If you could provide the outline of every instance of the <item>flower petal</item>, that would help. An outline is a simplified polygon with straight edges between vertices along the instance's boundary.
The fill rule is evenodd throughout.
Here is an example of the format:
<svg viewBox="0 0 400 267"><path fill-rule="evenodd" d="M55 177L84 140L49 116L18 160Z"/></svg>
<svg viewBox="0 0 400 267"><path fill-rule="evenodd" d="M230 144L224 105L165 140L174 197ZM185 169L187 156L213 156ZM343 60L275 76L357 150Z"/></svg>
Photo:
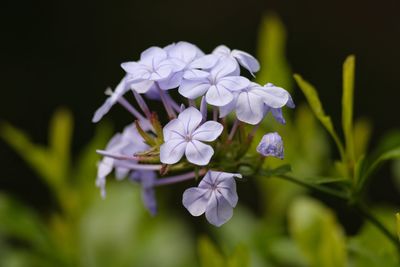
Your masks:
<svg viewBox="0 0 400 267"><path fill-rule="evenodd" d="M163 131L164 141L168 141L174 139L179 139L183 140L185 137L185 129L182 122L178 119L175 119L171 121L165 126L164 125Z"/></svg>
<svg viewBox="0 0 400 267"><path fill-rule="evenodd" d="M283 116L283 113L281 108L275 109L274 110L272 107L271 112L273 116L278 122L282 124L286 124L286 122Z"/></svg>
<svg viewBox="0 0 400 267"><path fill-rule="evenodd" d="M239 94L236 105L236 115L239 120L250 124L255 125L259 123L263 119L264 115L264 103L262 99L257 95L250 92L243 92Z"/></svg>
<svg viewBox="0 0 400 267"><path fill-rule="evenodd" d="M186 147L185 154L188 161L192 163L200 166L204 166L208 164L210 160L214 153L214 151L212 147L201 142L196 140L192 140L191 142L188 142Z"/></svg>
<svg viewBox="0 0 400 267"><path fill-rule="evenodd" d="M195 129L198 127L202 120L202 115L200 111L193 107L189 107L182 112L178 115L178 120L182 123L185 130L186 135L190 135L193 131Z"/></svg>
<svg viewBox="0 0 400 267"><path fill-rule="evenodd" d="M233 94L228 90L222 86L218 86L212 85L207 92L206 97L206 99L208 104L220 107L229 104L233 99Z"/></svg>
<svg viewBox="0 0 400 267"><path fill-rule="evenodd" d="M176 88L180 85L181 81L182 81L183 71L179 71L174 73L167 78L163 80L158 81L158 85L159 85L161 89L166 90Z"/></svg>
<svg viewBox="0 0 400 267"><path fill-rule="evenodd" d="M229 178L222 179L217 185L218 191L228 202L232 207L235 207L238 201L238 196L236 190L236 183L233 177L234 176L229 176Z"/></svg>
<svg viewBox="0 0 400 267"><path fill-rule="evenodd" d="M138 93L142 94L143 93L147 93L154 84L154 81L149 80L145 80L140 82L130 84L130 88Z"/></svg>
<svg viewBox="0 0 400 267"><path fill-rule="evenodd" d="M284 106L288 101L289 99L289 95L287 91L282 88L273 86L268 86L266 87L260 87L252 90L252 92L262 98L265 104L273 108L280 108Z"/></svg>
<svg viewBox="0 0 400 267"><path fill-rule="evenodd" d="M227 46L223 45L219 45L219 46L215 48L212 52L214 54L225 56L226 56L230 55L231 51Z"/></svg>
<svg viewBox="0 0 400 267"><path fill-rule="evenodd" d="M154 47L151 47L142 52L140 58L140 63L144 64L148 66L157 66L159 63L167 58L167 53L162 48L153 46Z"/></svg>
<svg viewBox="0 0 400 267"><path fill-rule="evenodd" d="M227 200L223 197L219 197L215 194L212 194L211 198L208 204L208 206L206 212L206 217L209 222L214 225L218 227L224 224L225 223L232 217L233 213L233 209L232 207Z"/></svg>
<svg viewBox="0 0 400 267"><path fill-rule="evenodd" d="M181 41L176 44L171 48L168 49L168 53L170 57L179 59L185 63L187 64L193 61L197 56L197 55L202 53L200 49L196 46L192 44L187 42Z"/></svg>
<svg viewBox="0 0 400 267"><path fill-rule="evenodd" d="M239 68L238 64L236 60L229 56L225 56L220 58L217 64L212 68L211 72L210 72L212 77L216 80L218 80L226 76L233 76L238 73Z"/></svg>
<svg viewBox="0 0 400 267"><path fill-rule="evenodd" d="M248 53L243 51L234 49L231 53L231 55L237 59L240 65L241 65L252 73L252 74L254 77L253 72L255 72L259 71L260 67L258 60Z"/></svg>
<svg viewBox="0 0 400 267"><path fill-rule="evenodd" d="M192 134L193 139L195 139L201 141L207 141L205 142L213 141L218 138L222 132L223 128L222 124L219 123L215 121L207 121L194 131L193 136Z"/></svg>
<svg viewBox="0 0 400 267"><path fill-rule="evenodd" d="M181 83L181 84L178 90L181 95L190 99L194 99L205 94L210 87L210 83L209 83L208 79L194 80L188 80L184 79Z"/></svg>
<svg viewBox="0 0 400 267"><path fill-rule="evenodd" d="M183 78L189 80L200 80L205 79L210 75L209 72L204 71L195 69L188 69L184 71Z"/></svg>
<svg viewBox="0 0 400 267"><path fill-rule="evenodd" d="M160 150L160 161L165 164L174 164L178 162L182 157L185 152L186 147L188 143L184 140L180 139L172 139L161 145Z"/></svg>
<svg viewBox="0 0 400 267"><path fill-rule="evenodd" d="M185 208L190 212L192 216L200 216L206 211L210 196L211 196L211 191L207 189L201 188L193 187L188 189L183 193L183 195L182 202Z"/></svg>
<svg viewBox="0 0 400 267"><path fill-rule="evenodd" d="M228 76L223 78L218 81L218 86L222 86L228 90L231 91L237 91L245 88L249 86L250 85L250 81L246 78L241 76Z"/></svg>
<svg viewBox="0 0 400 267"><path fill-rule="evenodd" d="M234 94L234 99L228 104L219 108L219 117L221 118L225 117L231 112L235 109L237 100L237 94Z"/></svg>
<svg viewBox="0 0 400 267"><path fill-rule="evenodd" d="M199 58L195 60L191 63L189 65L190 68L206 69L210 69L216 65L218 61L219 57L215 55L209 54L211 55L206 55Z"/></svg>

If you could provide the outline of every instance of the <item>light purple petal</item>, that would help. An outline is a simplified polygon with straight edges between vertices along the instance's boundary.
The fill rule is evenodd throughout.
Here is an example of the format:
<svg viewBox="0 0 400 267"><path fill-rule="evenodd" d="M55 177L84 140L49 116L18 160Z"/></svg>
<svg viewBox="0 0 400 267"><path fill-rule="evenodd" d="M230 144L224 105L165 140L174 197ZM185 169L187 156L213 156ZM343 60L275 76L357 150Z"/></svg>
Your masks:
<svg viewBox="0 0 400 267"><path fill-rule="evenodd" d="M224 197L220 197L218 198L216 194L212 194L211 198L208 205L206 212L206 217L209 222L214 225L218 227L219 227L225 223L232 217L233 213L233 209L231 205L229 203Z"/></svg>
<svg viewBox="0 0 400 267"><path fill-rule="evenodd" d="M231 51L228 47L224 45L221 45L219 46L214 49L212 53L215 54L223 56L227 56L230 55Z"/></svg>
<svg viewBox="0 0 400 267"><path fill-rule="evenodd" d="M191 62L200 54L202 54L201 50L196 46L190 43L181 41L176 44L172 47L168 49L168 53L170 57L179 59L185 63L187 64Z"/></svg>
<svg viewBox="0 0 400 267"><path fill-rule="evenodd" d="M179 119L175 119L171 121L165 126L164 125L163 132L164 140L167 141L171 140L172 139L184 139L185 137L185 129L183 124Z"/></svg>
<svg viewBox="0 0 400 267"><path fill-rule="evenodd" d="M202 143L196 140L192 140L191 142L188 142L186 147L185 154L188 161L192 163L200 166L204 166L208 164L210 160L214 153L214 151L212 147L208 145Z"/></svg>
<svg viewBox="0 0 400 267"><path fill-rule="evenodd" d="M185 208L190 212L192 216L200 216L206 211L209 200L211 194L210 190L201 188L192 187L192 188L187 189L183 194L182 202Z"/></svg>
<svg viewBox="0 0 400 267"><path fill-rule="evenodd" d="M210 87L210 84L208 79L196 80L186 80L184 79L181 84L178 90L181 95L190 99L194 99L205 94Z"/></svg>
<svg viewBox="0 0 400 267"><path fill-rule="evenodd" d="M140 82L130 84L130 88L138 93L142 94L143 93L147 93L154 84L154 81L149 80L145 80Z"/></svg>
<svg viewBox="0 0 400 267"><path fill-rule="evenodd" d="M158 47L150 47L141 53L140 59L140 63L144 64L148 66L157 66L159 63L167 58L167 53L162 48Z"/></svg>
<svg viewBox="0 0 400 267"><path fill-rule="evenodd" d="M103 105L98 108L95 113L92 119L92 122L95 123L99 122L104 116L105 115L108 113L111 108L115 103L110 97L106 99L106 100L103 104Z"/></svg>
<svg viewBox="0 0 400 267"><path fill-rule="evenodd" d="M178 162L182 157L185 152L186 147L187 143L185 140L173 139L172 139L161 145L160 150L160 161L165 164L174 164Z"/></svg>
<svg viewBox="0 0 400 267"><path fill-rule="evenodd" d="M227 115L235 109L237 100L237 94L234 94L234 99L228 104L219 108L219 117L222 118L226 117Z"/></svg>
<svg viewBox="0 0 400 267"><path fill-rule="evenodd" d="M245 88L249 86L250 85L250 81L246 78L241 76L228 76L223 78L218 81L218 86L222 86L228 90L233 91L237 91Z"/></svg>
<svg viewBox="0 0 400 267"><path fill-rule="evenodd" d="M189 65L190 68L206 69L210 69L216 65L218 61L219 57L211 54L212 55L206 55L195 60L191 63Z"/></svg>
<svg viewBox="0 0 400 267"><path fill-rule="evenodd" d="M231 55L237 59L240 65L241 65L252 73L255 72L259 71L260 67L258 60L248 53L243 51L237 50L233 50L231 54Z"/></svg>
<svg viewBox="0 0 400 267"><path fill-rule="evenodd" d="M269 106L273 108L279 108L283 107L287 103L289 99L289 95L287 91L281 88L273 86L269 87L266 87L254 89L253 88L252 92L262 98L264 103Z"/></svg>
<svg viewBox="0 0 400 267"><path fill-rule="evenodd" d="M256 149L258 153L266 157L269 156L277 157L278 158L283 159L284 155L284 148L282 139L278 133L274 132L273 133L269 133L263 136L262 140L261 140Z"/></svg>
<svg viewBox="0 0 400 267"><path fill-rule="evenodd" d="M222 78L226 76L235 76L233 75L237 73L238 68L238 64L234 58L230 57L221 57L216 65L212 68L211 72L210 72L212 77L217 81Z"/></svg>
<svg viewBox="0 0 400 267"><path fill-rule="evenodd" d="M218 138L222 132L223 128L222 124L219 123L215 121L207 121L194 131L193 136L192 134L193 139L201 141L205 141L208 142L213 141Z"/></svg>
<svg viewBox="0 0 400 267"><path fill-rule="evenodd" d="M210 76L210 73L205 71L194 69L186 69L184 72L183 77L184 79L191 80L203 80Z"/></svg>
<svg viewBox="0 0 400 267"><path fill-rule="evenodd" d="M278 122L282 124L286 124L286 122L283 116L283 113L281 108L277 108L279 109L271 109L271 112L273 116Z"/></svg>
<svg viewBox="0 0 400 267"><path fill-rule="evenodd" d="M158 85L159 85L161 89L166 90L176 88L179 86L182 80L183 75L183 71L179 71L174 73L167 78L163 80L158 81Z"/></svg>
<svg viewBox="0 0 400 267"><path fill-rule="evenodd" d="M198 127L202 120L202 115L200 111L193 107L189 107L178 115L178 120L182 123L185 130L186 135L190 135L193 131L195 129Z"/></svg>
<svg viewBox="0 0 400 267"><path fill-rule="evenodd" d="M236 183L233 177L231 175L228 179L224 179L218 183L217 188L218 186L218 191L228 202L232 207L235 207L238 201L238 196L236 190Z"/></svg>
<svg viewBox="0 0 400 267"><path fill-rule="evenodd" d="M220 107L229 104L233 99L233 95L230 91L225 88L221 86L218 86L212 85L207 92L206 97L206 98L208 104Z"/></svg>
<svg viewBox="0 0 400 267"><path fill-rule="evenodd" d="M259 96L254 94L250 92L243 92L238 95L236 106L236 115L239 120L250 124L255 125L259 123L263 119L264 115L264 104L263 100Z"/></svg>

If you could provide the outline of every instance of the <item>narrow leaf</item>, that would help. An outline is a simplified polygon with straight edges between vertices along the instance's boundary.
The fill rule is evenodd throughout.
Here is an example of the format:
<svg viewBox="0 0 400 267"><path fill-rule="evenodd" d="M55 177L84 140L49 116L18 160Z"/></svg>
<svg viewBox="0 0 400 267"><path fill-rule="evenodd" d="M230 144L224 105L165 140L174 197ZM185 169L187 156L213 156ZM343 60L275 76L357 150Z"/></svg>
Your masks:
<svg viewBox="0 0 400 267"><path fill-rule="evenodd" d="M400 243L400 213L396 213L396 225L397 233L399 240Z"/></svg>
<svg viewBox="0 0 400 267"><path fill-rule="evenodd" d="M212 242L208 237L201 237L198 242L198 251L201 264L199 265L202 267L224 267L225 265L225 259L218 250Z"/></svg>
<svg viewBox="0 0 400 267"><path fill-rule="evenodd" d="M335 130L332 122L330 116L326 115L321 103L317 92L313 85L304 80L299 74L295 74L294 77L298 85L303 92L311 108L315 115L322 124L330 134L336 143L343 160L345 156L343 145L338 136Z"/></svg>
<svg viewBox="0 0 400 267"><path fill-rule="evenodd" d="M353 131L353 109L354 87L355 58L355 55L349 55L346 59L343 65L343 84L342 107L342 125L344 133L345 138L346 146L347 157L350 162L354 162L355 158L354 142Z"/></svg>

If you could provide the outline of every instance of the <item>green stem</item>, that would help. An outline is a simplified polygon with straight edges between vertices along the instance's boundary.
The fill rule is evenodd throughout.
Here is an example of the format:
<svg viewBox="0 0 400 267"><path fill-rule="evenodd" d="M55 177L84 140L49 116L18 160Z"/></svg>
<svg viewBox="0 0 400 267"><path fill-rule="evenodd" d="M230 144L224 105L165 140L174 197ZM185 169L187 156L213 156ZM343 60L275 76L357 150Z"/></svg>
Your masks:
<svg viewBox="0 0 400 267"><path fill-rule="evenodd" d="M393 234L389 230L382 222L371 213L365 205L361 203L357 203L354 207L361 215L371 223L383 234L390 240L397 249L400 254L400 243L397 237Z"/></svg>
<svg viewBox="0 0 400 267"><path fill-rule="evenodd" d="M298 179L287 175L279 175L277 176L272 176L274 177L283 179L297 184L310 189L313 190L317 191L339 198L343 200L348 200L348 199L347 195L340 192L336 190L323 186L311 184Z"/></svg>

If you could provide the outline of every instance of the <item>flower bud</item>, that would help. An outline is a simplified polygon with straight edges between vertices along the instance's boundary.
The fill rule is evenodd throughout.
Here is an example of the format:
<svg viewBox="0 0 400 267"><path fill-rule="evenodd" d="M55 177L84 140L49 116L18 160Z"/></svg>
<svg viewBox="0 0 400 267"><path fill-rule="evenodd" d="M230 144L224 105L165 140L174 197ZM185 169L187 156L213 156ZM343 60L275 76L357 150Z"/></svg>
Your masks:
<svg viewBox="0 0 400 267"><path fill-rule="evenodd" d="M277 157L278 158L283 159L283 151L284 153L283 143L282 139L278 133L274 132L273 133L269 133L263 136L262 140L260 142L257 147L257 152L266 157L269 156Z"/></svg>

